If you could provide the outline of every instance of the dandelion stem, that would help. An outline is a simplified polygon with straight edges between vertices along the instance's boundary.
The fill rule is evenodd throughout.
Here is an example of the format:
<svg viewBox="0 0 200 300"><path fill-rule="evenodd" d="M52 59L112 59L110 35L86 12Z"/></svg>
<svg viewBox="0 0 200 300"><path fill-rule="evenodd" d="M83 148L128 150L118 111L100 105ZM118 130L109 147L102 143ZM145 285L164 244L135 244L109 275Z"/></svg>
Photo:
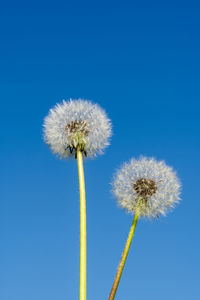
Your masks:
<svg viewBox="0 0 200 300"><path fill-rule="evenodd" d="M79 286L79 300L86 300L86 209L85 188L84 175L83 162L83 158L82 153L78 148L77 150L77 156L78 172L79 180L80 200L80 265Z"/></svg>
<svg viewBox="0 0 200 300"><path fill-rule="evenodd" d="M132 223L128 237L126 243L121 259L114 281L110 294L108 300L113 300L115 296L119 283L124 267L127 257L130 247L134 233L139 216L140 215L136 212Z"/></svg>

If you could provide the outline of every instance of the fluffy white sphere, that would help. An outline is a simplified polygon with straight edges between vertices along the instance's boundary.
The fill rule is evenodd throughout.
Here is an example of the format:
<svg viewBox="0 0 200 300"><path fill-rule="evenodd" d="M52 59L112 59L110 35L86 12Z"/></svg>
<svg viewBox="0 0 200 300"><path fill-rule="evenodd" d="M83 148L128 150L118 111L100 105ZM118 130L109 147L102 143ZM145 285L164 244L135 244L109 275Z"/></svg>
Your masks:
<svg viewBox="0 0 200 300"><path fill-rule="evenodd" d="M112 132L111 127L111 123L103 109L89 101L80 99L74 100L70 99L68 102L64 101L60 104L56 104L56 106L50 110L44 121L44 139L51 149L53 153L58 154L62 158L69 158L76 155L77 148L81 149L85 156L93 157L102 153L104 148L109 145L109 139Z"/></svg>
<svg viewBox="0 0 200 300"><path fill-rule="evenodd" d="M157 217L162 214L163 216L169 208L173 208L176 203L179 202L180 188L181 186L176 174L171 167L167 166L164 161L157 161L153 158L142 157L138 160L132 158L129 162L124 164L115 174L113 182L113 191L118 200L118 204L129 212L133 213L138 211L141 216L146 217Z"/></svg>

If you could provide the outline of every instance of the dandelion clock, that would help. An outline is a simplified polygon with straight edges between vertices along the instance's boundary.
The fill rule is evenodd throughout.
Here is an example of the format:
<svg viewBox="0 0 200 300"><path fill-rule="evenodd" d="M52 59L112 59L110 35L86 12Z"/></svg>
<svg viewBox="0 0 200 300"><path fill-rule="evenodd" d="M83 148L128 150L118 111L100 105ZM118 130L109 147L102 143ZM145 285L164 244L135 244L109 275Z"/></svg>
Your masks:
<svg viewBox="0 0 200 300"><path fill-rule="evenodd" d="M77 159L79 179L80 199L80 265L79 288L79 300L86 300L86 211L85 188L83 164L83 159L86 157L94 158L97 154L102 154L104 149L109 145L109 141L111 134L111 123L104 110L98 105L86 100L79 99L75 100L64 101L60 104L58 104L50 110L44 121L44 139L54 154L64 159L68 159L73 158Z"/></svg>
<svg viewBox="0 0 200 300"><path fill-rule="evenodd" d="M153 158L141 157L139 160L133 159L126 163L115 173L112 185L114 195L116 196L118 205L129 213L134 214L134 218L130 230L128 237L114 281L109 297L109 300L114 299L119 283L126 260L132 240L137 222L139 217L148 218L156 218L167 213L170 210L180 201L180 182L172 168L166 165L164 161L157 161Z"/></svg>

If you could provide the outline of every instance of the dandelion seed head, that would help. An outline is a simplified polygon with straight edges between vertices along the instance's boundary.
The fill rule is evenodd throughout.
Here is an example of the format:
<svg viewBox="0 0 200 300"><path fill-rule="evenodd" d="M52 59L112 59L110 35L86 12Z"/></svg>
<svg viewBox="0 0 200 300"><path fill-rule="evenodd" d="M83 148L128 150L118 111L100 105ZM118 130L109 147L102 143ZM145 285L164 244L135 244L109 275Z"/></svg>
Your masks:
<svg viewBox="0 0 200 300"><path fill-rule="evenodd" d="M116 173L113 180L113 191L117 199L119 206L131 213L138 211L141 216L146 217L157 217L160 215L165 215L168 210L174 207L174 205L180 201L180 188L181 186L176 174L171 167L167 166L164 161L157 161L153 158L142 157L137 160L133 158L129 162L124 164Z"/></svg>
<svg viewBox="0 0 200 300"><path fill-rule="evenodd" d="M64 101L60 104L56 104L56 106L50 110L44 121L44 139L51 149L53 153L58 154L62 158L67 158L74 157L78 148L83 152L84 156L94 157L98 154L101 154L105 148L109 145L109 141L112 131L111 126L111 122L108 118L104 110L99 106L89 101L80 99L74 100L70 99L69 101Z"/></svg>

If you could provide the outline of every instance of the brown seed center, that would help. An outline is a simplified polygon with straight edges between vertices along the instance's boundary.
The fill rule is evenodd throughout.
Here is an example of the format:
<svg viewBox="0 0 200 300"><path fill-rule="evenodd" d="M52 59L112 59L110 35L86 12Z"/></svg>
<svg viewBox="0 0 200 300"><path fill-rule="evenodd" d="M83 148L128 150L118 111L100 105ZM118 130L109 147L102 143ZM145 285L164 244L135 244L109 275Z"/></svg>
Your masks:
<svg viewBox="0 0 200 300"><path fill-rule="evenodd" d="M151 196L155 193L157 189L157 185L156 184L153 180L144 178L140 178L133 184L134 189L138 195L139 196L144 198L145 199L146 199Z"/></svg>
<svg viewBox="0 0 200 300"><path fill-rule="evenodd" d="M89 132L88 124L84 121L80 120L74 120L76 121L72 121L66 125L65 130L67 134L71 134L79 132L80 133L85 134L83 135L88 136Z"/></svg>

